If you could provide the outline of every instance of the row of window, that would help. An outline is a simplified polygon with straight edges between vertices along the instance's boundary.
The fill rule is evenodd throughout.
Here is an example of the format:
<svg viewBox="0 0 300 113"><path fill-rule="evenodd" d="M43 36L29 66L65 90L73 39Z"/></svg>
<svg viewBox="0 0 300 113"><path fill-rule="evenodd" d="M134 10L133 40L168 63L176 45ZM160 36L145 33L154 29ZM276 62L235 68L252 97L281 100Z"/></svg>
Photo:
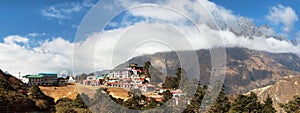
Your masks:
<svg viewBox="0 0 300 113"><path fill-rule="evenodd" d="M51 83L29 83L29 85L54 85Z"/></svg>

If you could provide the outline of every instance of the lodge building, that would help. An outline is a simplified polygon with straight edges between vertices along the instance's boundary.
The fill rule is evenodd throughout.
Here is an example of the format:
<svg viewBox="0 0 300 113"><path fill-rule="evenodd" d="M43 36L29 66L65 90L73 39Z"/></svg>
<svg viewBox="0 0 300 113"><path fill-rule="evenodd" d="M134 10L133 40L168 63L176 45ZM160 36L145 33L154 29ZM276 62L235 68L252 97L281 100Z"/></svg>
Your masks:
<svg viewBox="0 0 300 113"><path fill-rule="evenodd" d="M35 85L48 86L61 85L65 85L66 83L66 79L62 78L58 78L57 75L58 74L52 73L40 73L36 75L27 75L23 76L23 78L27 78L28 80L28 85L31 86Z"/></svg>

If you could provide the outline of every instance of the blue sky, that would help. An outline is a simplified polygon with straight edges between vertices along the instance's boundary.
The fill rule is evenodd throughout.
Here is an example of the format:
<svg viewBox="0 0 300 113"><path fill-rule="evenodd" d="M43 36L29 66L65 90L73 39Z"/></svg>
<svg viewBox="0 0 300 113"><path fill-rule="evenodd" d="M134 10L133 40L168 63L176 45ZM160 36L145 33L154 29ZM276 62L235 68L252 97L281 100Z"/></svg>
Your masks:
<svg viewBox="0 0 300 113"><path fill-rule="evenodd" d="M31 37L27 35L34 33L43 34L43 35L36 36L33 38L45 39L49 39L57 37L62 37L68 40L73 41L77 28L86 13L92 6L83 6L79 11L75 11L67 14L61 14L68 16L64 18L54 17L48 17L43 15L43 11L52 6L56 6L57 10L62 9L72 8L76 5L71 4L78 4L82 5L84 1L80 0L25 0L27 1L21 0L12 1L10 0L1 0L0 5L1 9L0 12L3 16L0 16L0 39L1 39L9 35L18 35ZM227 9L232 10L233 14L237 15L244 16L253 20L256 25L261 25L268 24L272 26L278 33L282 32L279 25L275 25L269 22L265 17L268 13L271 7L281 4L285 6L289 6L294 9L297 15L300 15L300 7L296 7L300 5L300 0L287 0L283 2L279 0L266 1L256 0L212 0L213 2L226 8ZM296 32L300 29L300 25L298 21L293 28L295 29L288 33L290 38L295 37ZM95 4L98 1L96 0L87 1Z"/></svg>
<svg viewBox="0 0 300 113"><path fill-rule="evenodd" d="M51 17L43 15L43 10L48 10L46 9L53 6L59 9L76 7L76 3L82 5L82 0L25 0L1 0L0 3L1 10L0 11L1 16L0 17L0 37L3 38L9 35L16 35L27 36L31 33L37 33L45 35L37 37L44 39L48 38L61 37L72 41L75 35L78 26L85 14L91 6L81 6L82 8L78 11L62 14L68 16L64 18L56 17ZM89 2L93 3L97 2L95 0Z"/></svg>

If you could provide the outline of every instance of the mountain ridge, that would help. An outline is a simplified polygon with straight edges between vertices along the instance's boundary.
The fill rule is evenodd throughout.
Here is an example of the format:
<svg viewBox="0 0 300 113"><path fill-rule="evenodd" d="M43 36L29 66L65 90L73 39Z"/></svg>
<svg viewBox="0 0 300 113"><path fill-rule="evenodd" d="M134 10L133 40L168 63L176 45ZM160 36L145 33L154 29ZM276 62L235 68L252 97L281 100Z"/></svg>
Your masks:
<svg viewBox="0 0 300 113"><path fill-rule="evenodd" d="M226 92L230 94L238 94L245 93L253 89L264 87L273 84L282 78L286 76L299 76L300 70L300 58L298 55L291 53L271 53L263 51L252 50L245 48L238 48L235 47L231 48L226 48L227 58L226 76L225 79L224 84L226 87ZM157 69L155 74L159 73L158 71L168 71L167 75L162 75L158 77L164 80L165 76L171 76L175 74L177 68L180 68L180 61L177 56L175 52L161 52L154 54L135 57L117 66L116 68L120 68L126 66L130 63L136 63L142 66L146 61L150 61L153 67ZM200 72L200 83L204 84L208 84L209 80L210 80L211 70L212 67L210 62L211 62L210 54L209 50L202 49L194 51L198 55L198 59L201 71ZM184 53L193 52L193 51L179 51ZM188 68L184 70L189 70Z"/></svg>

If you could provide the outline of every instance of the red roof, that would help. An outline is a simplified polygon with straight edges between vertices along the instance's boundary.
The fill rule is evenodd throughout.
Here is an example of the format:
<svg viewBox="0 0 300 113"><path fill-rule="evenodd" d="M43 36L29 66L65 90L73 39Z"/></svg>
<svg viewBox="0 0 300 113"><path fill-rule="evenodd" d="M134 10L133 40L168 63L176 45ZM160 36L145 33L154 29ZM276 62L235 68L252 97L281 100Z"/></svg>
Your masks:
<svg viewBox="0 0 300 113"><path fill-rule="evenodd" d="M146 86L146 87L151 88L155 88L155 86L150 84L135 84L139 87Z"/></svg>
<svg viewBox="0 0 300 113"><path fill-rule="evenodd" d="M147 87L155 88L155 86L150 84L146 84L146 88Z"/></svg>
<svg viewBox="0 0 300 113"><path fill-rule="evenodd" d="M182 94L182 91L180 90L174 90L169 92L173 93L171 94Z"/></svg>
<svg viewBox="0 0 300 113"><path fill-rule="evenodd" d="M154 99L154 100L158 102L162 102L163 100L163 98L162 97L156 98L151 97ZM150 99L152 98L147 98L148 101L152 100Z"/></svg>
<svg viewBox="0 0 300 113"><path fill-rule="evenodd" d="M139 87L140 87L144 85L145 84L135 84Z"/></svg>
<svg viewBox="0 0 300 113"><path fill-rule="evenodd" d="M163 98L155 98L155 100L159 102L163 101Z"/></svg>
<svg viewBox="0 0 300 113"><path fill-rule="evenodd" d="M131 78L123 78L123 80L127 81L131 80Z"/></svg>
<svg viewBox="0 0 300 113"><path fill-rule="evenodd" d="M106 84L119 84L116 82L106 82Z"/></svg>

